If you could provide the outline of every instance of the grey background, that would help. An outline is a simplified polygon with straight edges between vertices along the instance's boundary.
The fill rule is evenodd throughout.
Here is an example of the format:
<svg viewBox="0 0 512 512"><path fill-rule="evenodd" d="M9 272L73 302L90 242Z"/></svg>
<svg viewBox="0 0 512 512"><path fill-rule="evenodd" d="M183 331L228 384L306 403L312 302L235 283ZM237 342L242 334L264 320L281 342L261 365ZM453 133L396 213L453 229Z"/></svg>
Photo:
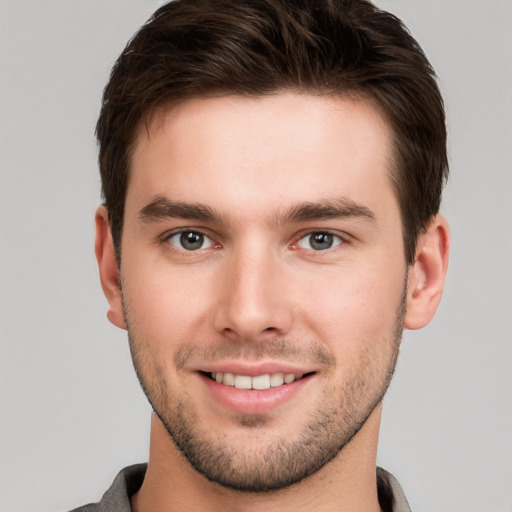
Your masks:
<svg viewBox="0 0 512 512"><path fill-rule="evenodd" d="M131 368L125 333L111 326L105 318L106 306L98 281L93 251L93 214L100 197L93 132L103 86L113 62L130 36L161 2L154 0L0 0L0 218L1 234L0 415L0 510L4 512L61 511L98 499L122 466L147 459L150 411ZM447 106L451 168L452 173L443 208L453 231L451 264L443 302L435 321L423 331L406 333L398 370L385 404L379 462L399 477L415 512L512 512L512 227L512 99L512 2L508 0L382 0L377 3L402 17L437 69Z"/></svg>

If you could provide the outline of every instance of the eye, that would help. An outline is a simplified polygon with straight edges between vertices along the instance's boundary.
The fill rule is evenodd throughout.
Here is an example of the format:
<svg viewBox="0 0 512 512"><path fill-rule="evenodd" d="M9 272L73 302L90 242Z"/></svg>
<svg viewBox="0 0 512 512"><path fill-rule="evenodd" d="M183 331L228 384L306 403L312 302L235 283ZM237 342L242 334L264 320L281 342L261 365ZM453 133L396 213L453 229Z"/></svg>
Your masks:
<svg viewBox="0 0 512 512"><path fill-rule="evenodd" d="M330 249L341 244L342 240L340 237L329 232L320 232L316 232L310 233L299 240L298 247L305 249L317 251L322 251Z"/></svg>
<svg viewBox="0 0 512 512"><path fill-rule="evenodd" d="M195 251L211 247L215 244L209 237L200 232L188 230L178 232L171 235L167 238L167 242L179 249L187 251Z"/></svg>

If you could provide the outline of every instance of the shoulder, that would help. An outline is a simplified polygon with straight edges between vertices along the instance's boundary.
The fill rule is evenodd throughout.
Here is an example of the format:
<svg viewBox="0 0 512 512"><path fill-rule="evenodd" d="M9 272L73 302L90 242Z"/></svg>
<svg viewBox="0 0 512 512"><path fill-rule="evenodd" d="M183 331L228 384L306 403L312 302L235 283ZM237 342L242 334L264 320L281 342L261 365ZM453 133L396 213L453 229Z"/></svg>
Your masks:
<svg viewBox="0 0 512 512"><path fill-rule="evenodd" d="M131 512L130 497L140 489L147 469L147 464L137 464L125 468L119 472L111 486L105 493L99 502L95 503L91 503L74 509L70 512Z"/></svg>
<svg viewBox="0 0 512 512"><path fill-rule="evenodd" d="M390 473L382 468L378 467L377 470L377 474L378 496L381 507L384 512L412 512L406 498L404 492L397 479Z"/></svg>

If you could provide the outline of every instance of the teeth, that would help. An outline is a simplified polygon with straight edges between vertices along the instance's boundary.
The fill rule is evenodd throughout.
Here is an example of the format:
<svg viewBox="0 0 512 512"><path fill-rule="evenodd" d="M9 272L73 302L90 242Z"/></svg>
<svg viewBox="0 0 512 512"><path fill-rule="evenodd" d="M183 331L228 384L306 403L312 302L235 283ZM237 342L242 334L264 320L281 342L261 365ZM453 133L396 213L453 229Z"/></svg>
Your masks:
<svg viewBox="0 0 512 512"><path fill-rule="evenodd" d="M270 376L270 386L272 387L276 387L280 386L284 384L284 374L282 373L277 373Z"/></svg>
<svg viewBox="0 0 512 512"><path fill-rule="evenodd" d="M270 375L266 374L265 375L257 376L252 378L252 388L254 389L261 390L268 389L271 387L270 382Z"/></svg>
<svg viewBox="0 0 512 512"><path fill-rule="evenodd" d="M232 386L236 385L236 382L235 375L231 373L224 373L224 376L222 382L227 385Z"/></svg>
<svg viewBox="0 0 512 512"><path fill-rule="evenodd" d="M295 375L293 374L286 374L284 377L284 381L287 385L288 384L292 383L295 379Z"/></svg>
<svg viewBox="0 0 512 512"><path fill-rule="evenodd" d="M223 383L224 385L233 386L239 389L249 389L264 390L273 387L278 387L284 384L289 384L303 377L303 374L287 374L281 373L269 374L265 374L253 377L241 375L237 375L230 373L212 372L211 377L219 383Z"/></svg>
<svg viewBox="0 0 512 512"><path fill-rule="evenodd" d="M234 386L238 389L251 389L252 387L252 381L251 377L247 376L237 375L234 380ZM228 383L225 384L229 385Z"/></svg>

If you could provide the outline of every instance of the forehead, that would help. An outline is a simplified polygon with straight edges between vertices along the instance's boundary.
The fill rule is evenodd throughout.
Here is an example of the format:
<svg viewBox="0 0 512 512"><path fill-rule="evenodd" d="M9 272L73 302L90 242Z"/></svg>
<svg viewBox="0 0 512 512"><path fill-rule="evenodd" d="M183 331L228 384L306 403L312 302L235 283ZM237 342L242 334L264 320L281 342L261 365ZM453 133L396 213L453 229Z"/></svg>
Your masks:
<svg viewBox="0 0 512 512"><path fill-rule="evenodd" d="M164 195L174 200L199 202L221 208L238 207L247 212L260 208L274 210L279 202L284 206L302 201L313 201L341 195L357 201L376 203L385 191L392 198L392 189L390 177L392 148L391 132L385 120L371 102L356 98L319 96L294 93L283 93L264 97L227 96L214 98L188 100L163 110L156 114L148 125L139 128L133 150L126 204L135 203L140 206L153 196Z"/></svg>

